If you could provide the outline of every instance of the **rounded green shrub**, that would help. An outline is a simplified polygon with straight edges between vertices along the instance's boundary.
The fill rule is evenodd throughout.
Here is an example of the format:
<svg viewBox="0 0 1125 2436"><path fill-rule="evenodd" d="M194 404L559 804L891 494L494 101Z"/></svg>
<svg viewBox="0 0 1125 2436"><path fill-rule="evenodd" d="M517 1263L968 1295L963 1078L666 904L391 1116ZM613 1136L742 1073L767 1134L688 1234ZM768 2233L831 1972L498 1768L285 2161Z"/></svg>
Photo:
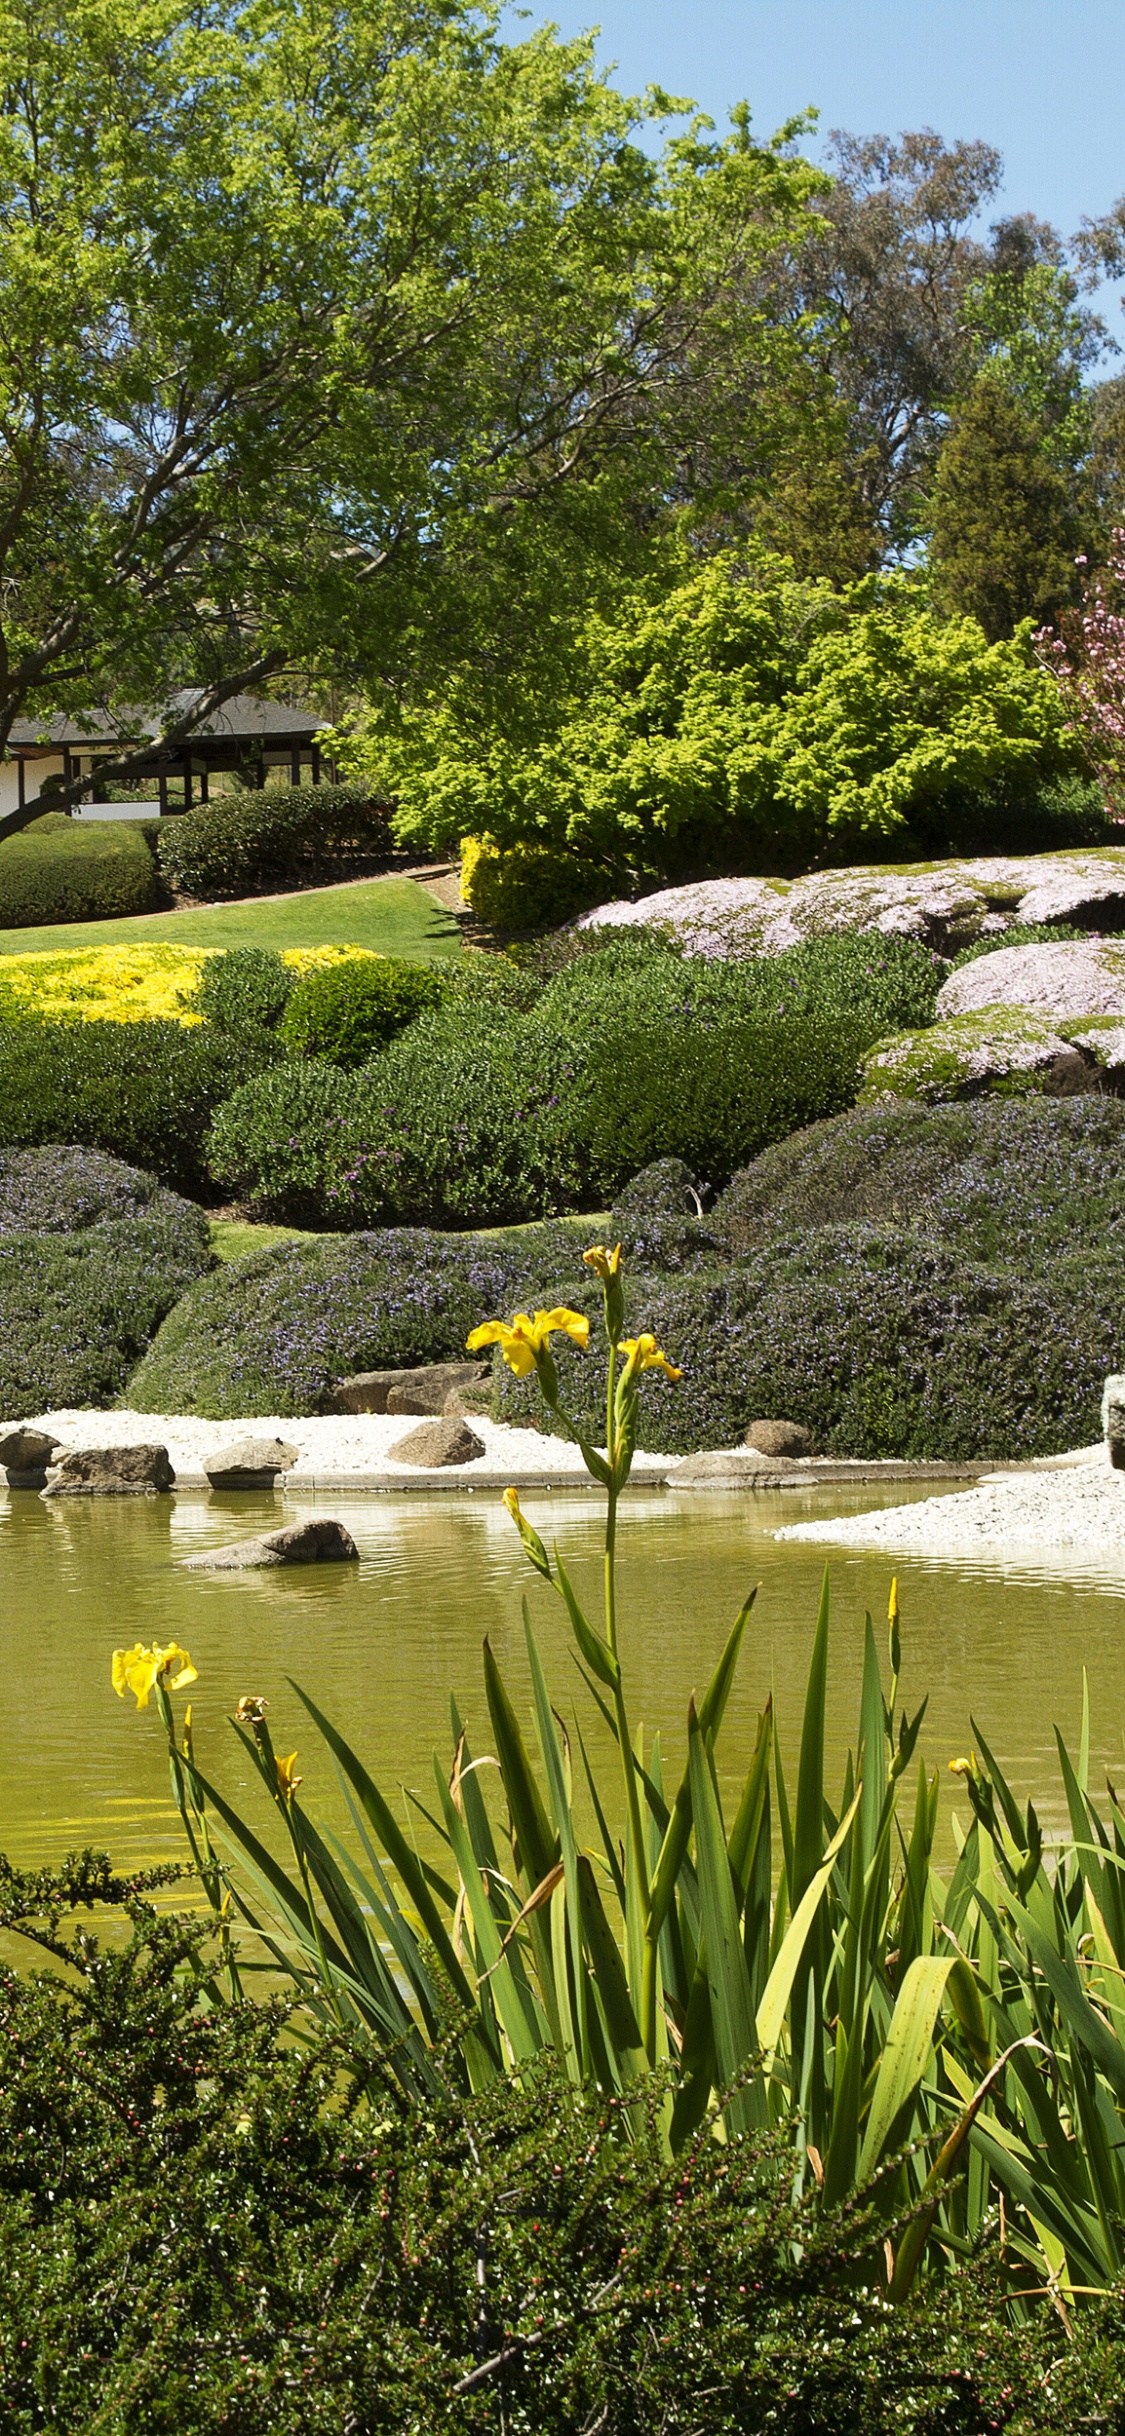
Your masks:
<svg viewBox="0 0 1125 2436"><path fill-rule="evenodd" d="M242 789L221 795L161 825L158 842L159 868L170 887L192 896L214 900L228 899L285 884L306 885L343 859L391 852L388 806L375 802L363 787L305 787Z"/></svg>
<svg viewBox="0 0 1125 2436"><path fill-rule="evenodd" d="M31 927L142 914L154 910L159 900L157 868L141 824L134 822L82 822L54 812L0 841L0 929Z"/></svg>
<svg viewBox="0 0 1125 2436"><path fill-rule="evenodd" d="M206 1022L219 1032L274 1030L280 1023L295 983L295 975L276 950L248 946L225 950L205 958L195 1004Z"/></svg>
<svg viewBox="0 0 1125 2436"><path fill-rule="evenodd" d="M0 1153L0 1410L9 1416L110 1401L179 1295L212 1265L204 1213L159 1186L154 1179L95 1151L54 1147Z"/></svg>
<svg viewBox="0 0 1125 2436"><path fill-rule="evenodd" d="M293 989L281 1019L281 1034L292 1051L328 1060L344 1068L364 1064L422 1012L441 1003L445 993L442 977L432 970L404 959L356 956L304 974Z"/></svg>
<svg viewBox="0 0 1125 2436"><path fill-rule="evenodd" d="M483 1316L505 1316L511 1308L581 1291L572 1274L580 1264L574 1237L566 1228L547 1227L494 1239L399 1228L274 1246L217 1268L177 1304L129 1382L129 1400L138 1410L197 1412L215 1418L261 1414L296 1415L329 1408L336 1381L356 1371L464 1358L466 1334Z"/></svg>
<svg viewBox="0 0 1125 2436"><path fill-rule="evenodd" d="M185 1027L174 1021L117 1024L101 1022L0 1022L0 1148L56 1143L77 1144L106 1151L195 1196L208 1188L201 1147L213 1112L246 1073L249 1054L245 1037L216 1035L207 1026ZM255 1061L274 1054L268 1042L258 1040L252 1053Z"/></svg>

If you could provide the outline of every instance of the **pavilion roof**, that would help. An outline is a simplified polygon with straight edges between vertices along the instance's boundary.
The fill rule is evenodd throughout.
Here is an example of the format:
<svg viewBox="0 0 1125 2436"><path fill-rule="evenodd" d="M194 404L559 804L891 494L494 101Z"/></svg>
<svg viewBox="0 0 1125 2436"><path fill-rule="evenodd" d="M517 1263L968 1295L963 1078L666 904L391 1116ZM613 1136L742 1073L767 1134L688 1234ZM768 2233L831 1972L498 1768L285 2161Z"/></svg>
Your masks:
<svg viewBox="0 0 1125 2436"><path fill-rule="evenodd" d="M171 719L150 708L123 705L111 710L88 712L78 719L59 713L14 721L10 732L8 751L50 746L79 750L158 739ZM310 741L324 724L323 720L291 706L246 694L237 694L203 720L186 741L188 751L207 739L226 743L261 740L280 746L289 742ZM170 699L169 714L174 718L200 697L201 689L185 689Z"/></svg>

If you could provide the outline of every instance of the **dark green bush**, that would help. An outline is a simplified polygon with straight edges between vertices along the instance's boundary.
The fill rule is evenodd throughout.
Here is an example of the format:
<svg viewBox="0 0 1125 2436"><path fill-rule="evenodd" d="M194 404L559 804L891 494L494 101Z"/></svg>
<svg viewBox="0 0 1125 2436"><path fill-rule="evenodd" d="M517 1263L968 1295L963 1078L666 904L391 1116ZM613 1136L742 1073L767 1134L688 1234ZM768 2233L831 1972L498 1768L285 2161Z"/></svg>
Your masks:
<svg viewBox="0 0 1125 2436"><path fill-rule="evenodd" d="M620 1241L627 1269L665 1274L716 1264L718 1242L704 1215L700 1190L689 1168L679 1159L664 1159L644 1169L618 1194L605 1230L611 1244Z"/></svg>
<svg viewBox="0 0 1125 2436"><path fill-rule="evenodd" d="M733 1181L708 1219L729 1258L756 1251L802 1230L858 1221L912 1226L989 1264L1010 1264L1023 1279L1048 1281L1059 1259L1090 1260L1106 1249L1125 1259L1125 1103L1096 1094L1061 1102L1036 1095L1017 1101L990 1098L929 1108L902 1103L854 1110L774 1145Z"/></svg>
<svg viewBox="0 0 1125 2436"><path fill-rule="evenodd" d="M295 983L295 975L276 950L241 946L205 958L195 1005L207 1023L222 1032L272 1030L279 1025Z"/></svg>
<svg viewBox="0 0 1125 2436"><path fill-rule="evenodd" d="M579 1245L561 1225L494 1239L402 1229L278 1245L222 1266L191 1290L173 1310L129 1383L129 1400L139 1410L198 1412L214 1418L258 1414L300 1414L326 1408L338 1378L363 1369L401 1367L463 1357L467 1333L482 1317L503 1316L522 1302L565 1299L580 1268Z"/></svg>
<svg viewBox="0 0 1125 2436"><path fill-rule="evenodd" d="M233 791L161 825L158 844L159 867L168 885L180 892L208 899L233 898L287 883L298 887L322 876L341 860L390 852L389 808L372 801L367 790L356 787L304 787Z"/></svg>
<svg viewBox="0 0 1125 2436"><path fill-rule="evenodd" d="M207 1027L185 1027L173 1021L118 1024L102 1021L56 1023L0 1022L0 1147L19 1147L51 1143L78 1144L107 1151L193 1195L206 1189L201 1146L212 1112L246 1073L248 1053L245 1037L216 1035ZM267 1041L260 1041L253 1054L263 1059L273 1053Z"/></svg>
<svg viewBox="0 0 1125 2436"><path fill-rule="evenodd" d="M52 1148L0 1153L0 1411L11 1417L47 1409L106 1403L114 1396L177 1297L212 1264L204 1213L160 1187L155 1180L93 1150Z"/></svg>
<svg viewBox="0 0 1125 2436"><path fill-rule="evenodd" d="M198 2004L210 1960L199 1923L152 1913L153 1880L125 1881L87 1854L50 1879L0 1867L0 1922L7 1933L31 1931L65 1972L0 1976L0 2404L11 2436L262 2436L593 2436L989 2436L1053 2436L1121 2428L1125 2398L1119 2295L1075 2308L1068 2338L1047 2305L1012 2320L993 2254L952 2264L943 2281L894 2311L870 2294L870 2228L862 2211L826 2225L792 2196L790 2168L768 2138L700 2144L668 2165L650 2112L598 2106L545 2065L467 2101L439 2098L428 2113L410 2113L374 2059L331 2037L310 2053L286 2042L280 2006ZM99 1904L131 1916L132 1940L93 1935ZM339 2063L366 2084L366 2104L340 2107ZM59 1917L79 1912L81 1933L69 1936ZM503 2367L465 2382L503 2351Z"/></svg>
<svg viewBox="0 0 1125 2436"><path fill-rule="evenodd" d="M408 960L386 957L356 957L303 974L290 995L281 1022L281 1033L292 1052L325 1059L349 1069L363 1064L425 1010L441 1004L446 993L439 973Z"/></svg>
<svg viewBox="0 0 1125 2436"><path fill-rule="evenodd" d="M737 1444L751 1418L769 1416L802 1422L820 1451L854 1457L957 1460L1050 1455L1097 1437L1103 1375L1117 1365L1125 1333L1125 1260L1118 1251L1065 1263L1027 1279L906 1229L855 1222L777 1240L734 1265L677 1279L634 1278L629 1295L629 1326L651 1328L683 1374L678 1386L657 1380L643 1410L643 1444L673 1453ZM564 1393L581 1425L593 1432L603 1408L604 1368L599 1347L584 1357L559 1353ZM503 1417L524 1418L534 1407L527 1385L499 1372L496 1409Z"/></svg>
<svg viewBox="0 0 1125 2436"><path fill-rule="evenodd" d="M43 816L24 830L0 841L0 929L113 918L149 912L157 905L159 893L156 866L141 824L126 822L80 822L58 812Z"/></svg>

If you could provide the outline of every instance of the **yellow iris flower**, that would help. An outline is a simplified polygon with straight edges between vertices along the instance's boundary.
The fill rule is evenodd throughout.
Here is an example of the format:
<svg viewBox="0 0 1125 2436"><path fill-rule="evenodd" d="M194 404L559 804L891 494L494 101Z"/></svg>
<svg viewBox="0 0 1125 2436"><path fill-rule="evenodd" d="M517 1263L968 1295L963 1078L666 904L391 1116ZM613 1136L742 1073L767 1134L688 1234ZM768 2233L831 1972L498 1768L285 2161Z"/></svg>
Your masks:
<svg viewBox="0 0 1125 2436"><path fill-rule="evenodd" d="M621 1246L619 1242L611 1251L600 1245L592 1247L582 1255L583 1261L599 1278L605 1285L618 1277L621 1265Z"/></svg>
<svg viewBox="0 0 1125 2436"><path fill-rule="evenodd" d="M589 1318L562 1307L547 1311L537 1311L532 1318L524 1313L516 1313L511 1322L491 1321L483 1323L472 1331L466 1341L468 1350L475 1351L494 1343L499 1345L504 1359L517 1377L527 1377L549 1353L549 1338L554 1333L564 1333L584 1351L588 1345Z"/></svg>
<svg viewBox="0 0 1125 2436"><path fill-rule="evenodd" d="M661 1369L672 1382L678 1381L682 1375L681 1370L673 1365L657 1345L655 1337L649 1333L642 1333L637 1339L622 1339L619 1352L625 1357L625 1371L623 1376L634 1377L640 1372L654 1368Z"/></svg>
<svg viewBox="0 0 1125 2436"><path fill-rule="evenodd" d="M297 1754L295 1749L288 1757L276 1756L276 1765L279 1791L286 1801L291 1801L297 1787L304 1779L294 1771Z"/></svg>
<svg viewBox="0 0 1125 2436"><path fill-rule="evenodd" d="M126 1650L115 1650L112 1661L112 1681L114 1692L123 1697L127 1688L135 1694L138 1709L146 1707L153 1688L161 1681L168 1690L176 1691L197 1680L197 1672L188 1653L177 1644L163 1646L138 1644Z"/></svg>

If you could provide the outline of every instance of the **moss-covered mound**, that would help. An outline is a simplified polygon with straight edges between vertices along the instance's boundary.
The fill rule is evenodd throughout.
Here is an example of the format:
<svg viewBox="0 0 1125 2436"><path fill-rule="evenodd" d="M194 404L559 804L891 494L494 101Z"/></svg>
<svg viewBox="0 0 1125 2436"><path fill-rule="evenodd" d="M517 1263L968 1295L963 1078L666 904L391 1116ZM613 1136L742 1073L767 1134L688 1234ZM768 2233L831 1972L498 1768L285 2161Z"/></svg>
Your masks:
<svg viewBox="0 0 1125 2436"><path fill-rule="evenodd" d="M95 1151L51 1147L0 1154L0 1413L9 1420L52 1407L110 1402L169 1309L211 1262L204 1214L157 1184L156 1180Z"/></svg>

